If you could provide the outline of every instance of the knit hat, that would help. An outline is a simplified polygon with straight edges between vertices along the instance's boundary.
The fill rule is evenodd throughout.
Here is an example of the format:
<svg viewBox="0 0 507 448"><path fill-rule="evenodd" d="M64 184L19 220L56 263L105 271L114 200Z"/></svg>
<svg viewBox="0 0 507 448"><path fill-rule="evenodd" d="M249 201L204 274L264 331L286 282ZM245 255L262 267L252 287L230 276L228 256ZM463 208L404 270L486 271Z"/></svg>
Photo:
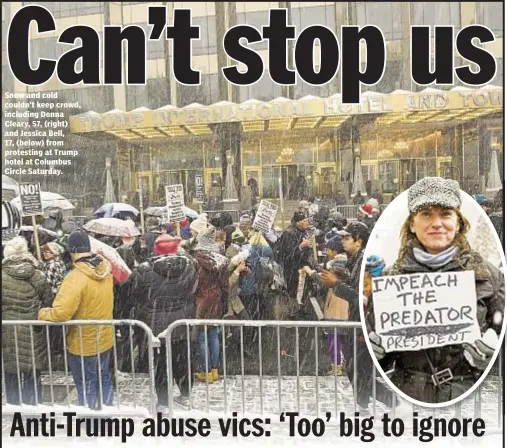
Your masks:
<svg viewBox="0 0 507 448"><path fill-rule="evenodd" d="M425 177L414 184L408 191L408 208L411 213L417 212L418 209L424 206L440 206L446 208L459 209L462 205L459 182L439 177Z"/></svg>
<svg viewBox="0 0 507 448"><path fill-rule="evenodd" d="M382 273L385 267L385 263L382 257L376 255L372 255L367 258L365 270L368 272L373 276L371 277L379 277Z"/></svg>
<svg viewBox="0 0 507 448"><path fill-rule="evenodd" d="M209 226L207 215L207 214L203 213L196 219L190 224L190 229L199 234L207 229Z"/></svg>
<svg viewBox="0 0 507 448"><path fill-rule="evenodd" d="M371 218L372 217L373 209L372 205L367 203L359 206L358 209L361 214L366 215L366 216Z"/></svg>
<svg viewBox="0 0 507 448"><path fill-rule="evenodd" d="M218 247L216 243L216 230L214 227L210 227L202 232L197 236L197 244L194 250L200 250L213 252L217 252L219 251Z"/></svg>
<svg viewBox="0 0 507 448"><path fill-rule="evenodd" d="M241 216L239 222L240 225L252 225L252 220L250 216L246 214L245 214Z"/></svg>
<svg viewBox="0 0 507 448"><path fill-rule="evenodd" d="M77 229L69 236L67 249L69 253L86 253L91 252L91 246L90 239L87 233L82 229Z"/></svg>
<svg viewBox="0 0 507 448"><path fill-rule="evenodd" d="M310 203L309 202L305 200L301 200L298 204L298 208L302 208L309 209L310 205Z"/></svg>
<svg viewBox="0 0 507 448"><path fill-rule="evenodd" d="M343 250L342 237L339 235L335 235L333 238L329 239L326 243L326 249L329 249L334 251L338 253L343 252Z"/></svg>
<svg viewBox="0 0 507 448"><path fill-rule="evenodd" d="M306 219L307 219L307 217L304 213L300 211L296 211L294 214L293 218L293 222L296 223L297 223Z"/></svg>
<svg viewBox="0 0 507 448"><path fill-rule="evenodd" d="M26 239L20 236L16 236L5 244L3 253L4 257L9 257L15 255L24 255L28 254L28 244Z"/></svg>
<svg viewBox="0 0 507 448"><path fill-rule="evenodd" d="M47 248L52 254L56 256L61 255L65 252L64 248L62 246L55 242L48 242L50 243L46 243L43 247Z"/></svg>
<svg viewBox="0 0 507 448"><path fill-rule="evenodd" d="M157 255L168 255L176 253L181 242L181 238L171 236L167 234L163 234L158 237L154 244L153 248L153 252Z"/></svg>
<svg viewBox="0 0 507 448"><path fill-rule="evenodd" d="M369 238L370 233L367 226L363 223L359 221L353 221L348 224L345 228L337 233L342 236L352 236L356 240L361 239L365 245Z"/></svg>
<svg viewBox="0 0 507 448"><path fill-rule="evenodd" d="M231 242L235 244L242 244L246 242L246 240L245 236L241 230L237 229L232 233L231 240Z"/></svg>

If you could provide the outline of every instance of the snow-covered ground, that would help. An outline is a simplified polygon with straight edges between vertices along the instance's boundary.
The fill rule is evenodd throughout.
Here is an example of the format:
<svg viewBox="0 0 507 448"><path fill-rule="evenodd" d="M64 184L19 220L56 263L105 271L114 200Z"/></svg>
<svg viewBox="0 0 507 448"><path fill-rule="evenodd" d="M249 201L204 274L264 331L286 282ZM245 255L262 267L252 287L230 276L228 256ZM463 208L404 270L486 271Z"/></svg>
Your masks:
<svg viewBox="0 0 507 448"><path fill-rule="evenodd" d="M305 443L305 448L342 443L351 446L365 445L358 437L340 437L339 413L344 412L347 417L354 417L354 395L347 378L319 377L317 383L315 377L302 376L298 379L293 377L263 377L261 382L259 376L234 376L208 386L197 382L193 390L191 410L175 403L175 417L200 419L209 417L212 431L209 437L181 438L170 438L171 446L199 444L204 447L219 443L223 446L233 443L237 446L268 446L283 444L299 445ZM477 394L466 399L457 407L436 410L415 407L420 419L425 417L468 418L482 417L486 425L486 435L480 438L470 437L463 439L434 439L431 446L441 447L490 446L501 446L501 426L498 426L499 416L498 401L501 397L498 379L491 377L483 383ZM9 437L13 417L4 415L8 408L4 405L3 436L6 445L24 447L35 443L37 447L54 446L76 446L100 444L100 446L132 446L141 444L147 446L165 444L169 442L166 438L143 437L141 432L143 426L143 417L135 418L137 432L123 444L116 438L67 438L64 432L59 432L56 439L41 437L37 439ZM134 408L148 410L150 403L149 377L137 374L134 382L130 375L123 375L118 385L121 408L120 414L127 417ZM270 430L270 437L223 437L219 429L218 418L232 415L234 410L239 418L270 418L271 422L266 428ZM289 425L279 421L280 412L296 412L299 408L300 416L305 416L312 420L317 417L317 409L321 418L329 411L332 415L331 419L326 425L326 433L321 437L309 437L305 438L289 437ZM375 437L372 446L382 446L388 443L393 447L419 446L424 444L412 436L412 418L404 418L405 434L399 438L383 436L381 418L388 409L378 402L372 431ZM112 410L111 414L118 414L117 410ZM174 396L179 395L175 387Z"/></svg>

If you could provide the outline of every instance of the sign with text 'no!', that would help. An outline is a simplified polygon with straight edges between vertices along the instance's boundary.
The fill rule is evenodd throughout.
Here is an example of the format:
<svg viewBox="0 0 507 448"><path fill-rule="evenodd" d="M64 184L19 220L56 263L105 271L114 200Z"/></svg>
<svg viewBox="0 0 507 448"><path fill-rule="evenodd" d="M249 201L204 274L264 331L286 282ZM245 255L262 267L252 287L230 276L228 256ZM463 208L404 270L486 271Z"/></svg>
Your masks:
<svg viewBox="0 0 507 448"><path fill-rule="evenodd" d="M184 206L184 192L182 184L177 184L175 185L165 186L167 209L168 207L168 217L169 221L176 222L180 221L185 219Z"/></svg>
<svg viewBox="0 0 507 448"><path fill-rule="evenodd" d="M477 320L477 301L475 283L475 275L473 271L465 272L427 273L379 277L373 279L373 304L375 316L375 331L380 336L382 344L386 352L401 351L414 351L455 344L472 343L482 335Z"/></svg>
<svg viewBox="0 0 507 448"><path fill-rule="evenodd" d="M262 232L268 232L272 227L276 217L278 207L276 205L269 202L265 200L261 200L260 204L253 223L253 228Z"/></svg>
<svg viewBox="0 0 507 448"><path fill-rule="evenodd" d="M43 215L43 211L40 188L40 183L20 183L19 186L20 196L22 208L22 212L23 216L28 216Z"/></svg>

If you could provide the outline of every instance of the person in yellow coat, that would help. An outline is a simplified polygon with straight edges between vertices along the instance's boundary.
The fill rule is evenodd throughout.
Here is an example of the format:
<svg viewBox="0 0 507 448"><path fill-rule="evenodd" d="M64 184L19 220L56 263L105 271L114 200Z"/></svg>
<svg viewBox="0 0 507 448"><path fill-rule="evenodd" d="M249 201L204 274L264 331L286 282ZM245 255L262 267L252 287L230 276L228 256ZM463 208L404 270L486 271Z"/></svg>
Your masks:
<svg viewBox="0 0 507 448"><path fill-rule="evenodd" d="M73 268L63 281L51 308L44 308L39 311L39 320L62 322L73 320L113 320L113 277L110 263L100 256L91 253L90 238L84 230L78 229L69 236L67 249L73 259ZM102 405L111 406L113 399L113 388L110 367L110 360L113 344L113 326L84 326L68 325L67 338L68 364L72 373L78 394L79 405L101 410ZM102 383L102 394L100 386L100 379Z"/></svg>

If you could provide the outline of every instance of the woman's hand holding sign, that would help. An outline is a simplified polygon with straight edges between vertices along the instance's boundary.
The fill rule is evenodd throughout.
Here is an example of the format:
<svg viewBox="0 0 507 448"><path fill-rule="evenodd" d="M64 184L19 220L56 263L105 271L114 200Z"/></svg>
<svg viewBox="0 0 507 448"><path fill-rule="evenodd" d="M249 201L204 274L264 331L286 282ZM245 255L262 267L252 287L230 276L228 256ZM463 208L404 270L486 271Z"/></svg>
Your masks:
<svg viewBox="0 0 507 448"><path fill-rule="evenodd" d="M377 360L379 360L379 361L384 358L386 353L384 348L382 347L380 338L374 331L370 332L368 336L369 336L371 346Z"/></svg>
<svg viewBox="0 0 507 448"><path fill-rule="evenodd" d="M493 329L488 329L484 334L481 339L477 340L472 344L466 343L463 344L464 348L464 354L465 358L471 366L483 371L487 368L491 361L499 341L498 336Z"/></svg>

